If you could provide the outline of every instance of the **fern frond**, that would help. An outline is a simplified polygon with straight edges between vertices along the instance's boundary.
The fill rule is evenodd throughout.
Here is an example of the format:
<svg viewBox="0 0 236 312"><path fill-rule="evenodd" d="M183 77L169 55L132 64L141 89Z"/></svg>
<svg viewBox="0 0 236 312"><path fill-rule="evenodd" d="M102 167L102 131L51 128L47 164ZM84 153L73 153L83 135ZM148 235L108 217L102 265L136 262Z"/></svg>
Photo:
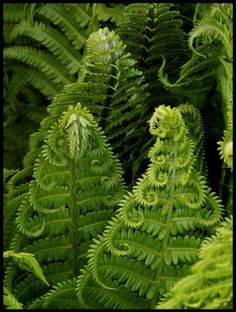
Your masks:
<svg viewBox="0 0 236 312"><path fill-rule="evenodd" d="M10 89L11 87L11 94L9 94L9 101L14 104L14 96L15 98L20 91L21 93L23 88L21 84L23 83L29 85L31 84L35 89L39 90L42 94L51 99L54 96L60 91L60 84L56 84L54 83L44 75L41 71L29 66L25 65L24 66L20 64L14 64L14 68L11 64L7 66L8 70L14 70L15 73L11 80L9 87ZM15 82L17 81L18 83ZM19 84L20 81L20 86Z"/></svg>
<svg viewBox="0 0 236 312"><path fill-rule="evenodd" d="M19 274L13 284L15 287L14 292L19 299L26 302L26 307L32 301L32 297L37 297L32 295L32 291L33 291L39 295L40 297L42 293L46 293L51 289L43 283L38 279L34 279L36 278L31 274L27 275ZM54 285L60 282L60 281L69 279L73 278L73 274L71 264L71 262L55 262L48 265L43 265L42 268L45 276L50 286Z"/></svg>
<svg viewBox="0 0 236 312"><path fill-rule="evenodd" d="M51 52L51 54L55 56L59 63L61 63L67 69L68 73L72 75L79 71L80 66L80 62L81 56L78 51L73 49L67 42L65 37L63 36L57 31L43 23L37 23L36 21L32 27L32 23L26 21L22 21L22 22L16 25L11 33L11 40L13 41L19 36L28 36L33 39L40 42L44 46Z"/></svg>
<svg viewBox="0 0 236 312"><path fill-rule="evenodd" d="M62 83L63 85L68 84L73 81L72 75L69 75L65 68L50 55L46 52L35 49L36 48L28 47L15 46L4 49L4 58L7 60L16 60L20 62L25 62L25 63L34 67L38 69L54 82L57 83Z"/></svg>
<svg viewBox="0 0 236 312"><path fill-rule="evenodd" d="M6 306L6 309L23 309L23 305L19 302L18 301L10 291L5 287L4 286L3 292L4 290L3 301L4 306Z"/></svg>
<svg viewBox="0 0 236 312"><path fill-rule="evenodd" d="M73 279L61 282L56 285L48 292L44 295L37 299L29 305L29 309L37 309L41 308L46 309L50 308L67 309L78 309L80 305L79 306L79 302L76 297L75 288L76 284L76 280L74 277Z"/></svg>
<svg viewBox="0 0 236 312"><path fill-rule="evenodd" d="M85 5L81 4L63 4L57 5L50 3L43 5L37 9L37 14L46 18L55 25L63 32L67 39L73 45L76 50L80 50L84 45L86 41L87 37L85 30L86 25L88 24L91 18L90 12L86 9Z"/></svg>
<svg viewBox="0 0 236 312"><path fill-rule="evenodd" d="M90 35L87 41L79 78L77 82L66 86L61 94L57 96L49 107L49 112L55 115L61 113L65 110L77 100L91 111L108 138L110 144L112 144L115 152L120 156L125 168L129 168L132 156L128 156L132 153L138 154L140 141L140 132L133 130L132 123L134 121L138 122L138 128L142 131L146 133L146 124L144 119L140 118L140 113L142 117L146 114L141 109L141 104L148 95L146 91L147 86L144 82L144 78L141 72L134 68L135 62L126 51L123 43L114 32L104 28ZM127 146L121 150L120 146Z"/></svg>
<svg viewBox="0 0 236 312"><path fill-rule="evenodd" d="M124 6L121 4L116 4L116 5L112 7L108 7L106 4L100 3L96 3L96 8L95 6L96 13L95 13L99 21L101 20L104 21L111 20L112 22L116 22L122 19L123 12Z"/></svg>
<svg viewBox="0 0 236 312"><path fill-rule="evenodd" d="M189 308L208 309L224 309L231 303L232 299L232 219L227 219L217 228L216 235L205 239L202 243L199 254L200 260L191 267L191 273L174 285L171 292L162 299L156 308L159 309L185 309Z"/></svg>
<svg viewBox="0 0 236 312"><path fill-rule="evenodd" d="M4 258L11 257L12 257L17 264L22 268L27 270L28 271L32 272L39 278L47 285L48 285L48 283L45 278L43 274L42 270L37 260L35 259L34 254L21 252L19 253L15 253L14 251L10 250L4 252Z"/></svg>
<svg viewBox="0 0 236 312"><path fill-rule="evenodd" d="M125 196L116 214L108 224L99 240L95 241L88 253L89 263L86 269L82 271L77 283L77 296L84 306L91 308L90 288L98 284L102 290L110 290L110 301L113 305L109 306L103 303L103 307L113 308L119 300L110 288L114 287L117 293L124 287L131 293L136 293L139 297L148 301L146 308L154 307L163 294L171 289L176 282L187 274L190 266L198 260L199 246L206 235L220 220L220 215L216 211L221 212L220 201L214 194L211 202L212 208L208 203L211 197L205 179L193 164L197 161L193 152L196 147L192 140L193 134L189 132L180 109L162 105L157 108L150 121L150 132L157 140L150 154L151 162L146 171L133 188L133 192ZM163 173L168 173L163 183L154 183L155 177L160 178ZM205 225L202 221L206 209L211 223ZM139 217L137 223L133 223L128 219L138 215ZM179 166L179 157L188 158ZM216 204L215 215L212 211ZM154 176L152 169L157 169Z"/></svg>
<svg viewBox="0 0 236 312"><path fill-rule="evenodd" d="M77 281L76 286L77 297L81 304L82 308L90 308L90 309L94 307L102 309L103 308L109 308L111 307L124 309L128 307L129 309L138 308L145 308L147 305L147 300L143 298L138 296L135 292L131 292L123 286L119 286L119 291L101 287L90 279L90 274L86 266L81 271L82 274L78 277ZM117 281L110 282L109 284L111 288L117 288L118 284ZM89 298L88 303L83 300ZM87 283L86 287L83 286Z"/></svg>
<svg viewBox="0 0 236 312"><path fill-rule="evenodd" d="M230 32L227 28L222 25L222 20L218 20L215 18L208 17L198 22L193 30L190 32L189 37L189 46L195 53L200 54L193 47L193 41L197 38L201 36L205 37L209 40L216 40L221 41L226 50L226 54L229 60L231 60L232 54L232 45L230 36Z"/></svg>
<svg viewBox="0 0 236 312"><path fill-rule="evenodd" d="M17 212L16 223L19 231L23 234L23 238L28 238L31 244L21 246L24 252L35 254L40 263L47 266L45 272L47 280L51 283L59 282L61 278L75 277L78 271L87 261L86 257L91 239L102 232L108 220L112 217L118 201L123 193L124 189L121 166L118 160L114 155L110 147L106 142L106 138L87 109L78 104L74 107L70 106L68 110L58 118L48 118L52 125L45 124L39 133L31 137L31 149L36 152L41 149L33 165L33 173L26 192L22 194L20 206ZM25 291L21 291L17 286L17 298L28 305L33 299L49 290L36 281L32 275L18 274L18 283ZM69 262L73 269L69 273L63 269L60 274L54 264L58 262L64 264ZM35 289L34 295L30 299L29 292L31 287ZM32 168L28 167L24 170L32 173ZM42 142L42 134L46 136Z"/></svg>

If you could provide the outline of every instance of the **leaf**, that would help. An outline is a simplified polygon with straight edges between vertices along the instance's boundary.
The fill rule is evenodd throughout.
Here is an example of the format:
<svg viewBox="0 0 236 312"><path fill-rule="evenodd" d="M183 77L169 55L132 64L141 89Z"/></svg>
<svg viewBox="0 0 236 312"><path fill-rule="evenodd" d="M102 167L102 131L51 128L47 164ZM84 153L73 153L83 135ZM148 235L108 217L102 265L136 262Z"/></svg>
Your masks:
<svg viewBox="0 0 236 312"><path fill-rule="evenodd" d="M6 309L23 309L23 305L19 302L18 301L10 291L5 287L3 287L3 303L6 307Z"/></svg>
<svg viewBox="0 0 236 312"><path fill-rule="evenodd" d="M12 257L17 264L24 269L28 271L33 273L47 285L49 285L44 276L41 268L38 262L33 254L21 252L20 253L16 253L13 251L9 250L4 252L4 258L11 257Z"/></svg>

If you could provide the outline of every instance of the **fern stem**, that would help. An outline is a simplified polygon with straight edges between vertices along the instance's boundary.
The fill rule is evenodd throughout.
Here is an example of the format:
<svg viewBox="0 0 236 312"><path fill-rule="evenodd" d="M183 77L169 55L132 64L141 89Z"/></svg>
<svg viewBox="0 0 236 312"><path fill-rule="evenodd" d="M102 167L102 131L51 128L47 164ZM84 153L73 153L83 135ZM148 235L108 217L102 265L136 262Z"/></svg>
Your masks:
<svg viewBox="0 0 236 312"><path fill-rule="evenodd" d="M159 292L158 285L160 281L160 276L162 276L161 272L162 273L164 268L165 256L164 257L168 244L169 246L170 230L171 225L173 210L173 200L175 189L176 169L176 164L175 160L177 157L177 144L175 143L173 150L174 153L173 170L170 183L169 190L170 194L168 202L164 203L163 210L168 211L167 219L166 224L166 233L165 238L164 238L161 252L162 256L159 258L161 259L160 264L158 268L157 273L155 277L154 282L156 284L156 288L154 294L154 295L151 301L150 306L151 309L155 307L158 301L158 294Z"/></svg>
<svg viewBox="0 0 236 312"><path fill-rule="evenodd" d="M70 234L71 243L73 251L74 257L73 266L73 270L74 276L78 276L78 242L76 241L77 235L76 218L77 220L76 214L80 215L80 213L76 211L76 204L77 200L76 191L76 173L75 175L76 169L76 160L77 159L73 158L71 164L71 170L70 170L72 182L71 189L71 207L69 207L69 215L71 219L72 227Z"/></svg>
<svg viewBox="0 0 236 312"><path fill-rule="evenodd" d="M111 69L110 77L112 77L108 80L110 80L108 84L107 95L103 103L103 109L101 115L101 128L104 129L106 128L106 124L109 110L110 109L110 105L112 101L112 96L114 92L115 91L111 88L114 86L115 86L116 79L115 72L116 69L112 66Z"/></svg>

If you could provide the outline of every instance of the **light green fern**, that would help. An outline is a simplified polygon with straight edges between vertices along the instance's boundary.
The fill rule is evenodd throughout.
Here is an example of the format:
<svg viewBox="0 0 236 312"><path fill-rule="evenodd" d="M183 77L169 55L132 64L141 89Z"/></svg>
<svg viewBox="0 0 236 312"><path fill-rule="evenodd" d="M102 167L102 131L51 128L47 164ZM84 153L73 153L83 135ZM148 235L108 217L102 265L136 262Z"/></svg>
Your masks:
<svg viewBox="0 0 236 312"><path fill-rule="evenodd" d="M227 219L218 227L215 235L204 240L201 246L199 254L200 259L191 269L191 273L177 283L173 288L170 294L166 295L162 301L157 305L156 309L223 309L232 308L232 293L233 289L232 280L232 217L231 219Z"/></svg>
<svg viewBox="0 0 236 312"><path fill-rule="evenodd" d="M132 298L131 304L136 308L154 308L161 296L170 290L177 281L188 273L190 265L198 260L198 249L202 240L221 219L222 207L219 200L215 194L211 193L204 178L194 165L196 159L194 153L197 144L192 139L181 115L181 110L175 109L161 105L156 110L150 121L150 133L156 137L156 142L150 150L149 155L151 162L146 171L133 188L133 192L125 196L116 215L108 224L102 236L95 240L89 251L89 260L88 264L79 277L77 283L77 295L82 305L87 308L130 308L126 304L127 298ZM122 289L127 289L124 295Z"/></svg>

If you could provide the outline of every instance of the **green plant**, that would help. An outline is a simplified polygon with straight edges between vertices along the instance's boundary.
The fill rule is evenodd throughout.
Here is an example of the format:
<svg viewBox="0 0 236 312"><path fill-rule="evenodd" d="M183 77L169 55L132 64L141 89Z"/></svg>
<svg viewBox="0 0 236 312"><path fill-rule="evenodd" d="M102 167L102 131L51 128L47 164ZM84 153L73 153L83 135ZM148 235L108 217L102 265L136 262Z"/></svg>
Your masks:
<svg viewBox="0 0 236 312"><path fill-rule="evenodd" d="M78 105L74 107L70 106L57 122L53 124L47 132L43 145L33 167L33 177L30 182L21 184L21 193L16 185L14 190L14 184L24 177L24 170L10 178L7 185L12 185L7 196L9 196L6 208L6 216L11 208L16 214L15 221L18 229L9 247L16 251L21 250L25 252L35 254L43 267L45 276L49 282L54 283L72 276L76 277L80 269L86 261L86 254L92 238L103 231L105 224L112 216L116 205L123 194L124 183L121 178L121 168L117 158L112 155L111 149L106 143L103 134L86 109ZM10 262L7 271L12 273L6 275L6 283L15 293L21 302L29 302L36 295L47 288L31 274L26 276L25 272L14 273L14 263ZM9 228L12 224L8 217L5 224L5 239L9 246L8 239L12 238L12 234ZM17 273L17 280L13 279Z"/></svg>
<svg viewBox="0 0 236 312"><path fill-rule="evenodd" d="M122 202L119 211L106 228L103 235L96 242L89 251L89 264L78 279L77 288L78 296L85 308L103 307L108 308L128 308L132 306L136 308L154 308L159 299L165 292L169 291L174 283L188 272L189 265L197 260L198 248L203 238L220 219L222 209L216 196L210 192L203 177L195 164L196 142L191 139L180 112L167 106L159 106L150 121L150 131L157 139L149 154L151 162L143 176L134 187L132 193L128 194ZM125 302L124 298L129 298L129 303Z"/></svg>
<svg viewBox="0 0 236 312"><path fill-rule="evenodd" d="M232 219L226 219L216 231L217 234L203 241L200 250L200 259L191 269L191 274L180 281L172 288L171 294L166 295L159 305L158 304L157 309L177 309L190 308L219 309L232 308Z"/></svg>
<svg viewBox="0 0 236 312"><path fill-rule="evenodd" d="M12 257L14 259L15 263L19 265L22 269L32 272L36 277L40 278L42 282L48 285L48 284L42 272L42 270L40 266L35 258L33 254L20 252L21 253L16 253L10 250L4 252L4 258ZM24 307L23 306L5 286L4 289L4 302L8 309L21 309Z"/></svg>
<svg viewBox="0 0 236 312"><path fill-rule="evenodd" d="M76 81L81 65L81 61L84 50L84 45L90 33L99 29L99 21L109 20L113 18L114 22L118 18L117 13L122 11L122 6L113 9L101 4L62 4L15 4L5 3L3 7L4 11L4 69L5 81L4 85L5 99L4 124L6 142L4 146L4 167L18 168L22 166L22 158L27 151L27 144L30 134L37 130L40 122L46 115L46 108L52 99L65 85ZM16 138L18 133L22 134L20 140L15 140L15 144L7 144L11 138ZM27 105L27 116L22 113ZM22 127L22 123L28 123L28 128Z"/></svg>
<svg viewBox="0 0 236 312"><path fill-rule="evenodd" d="M196 4L146 3L129 4L4 4L4 98L5 102L4 141L5 156L3 178L4 184L4 256L4 304L6 308L32 309L129 308L158 308L176 304L181 308L230 307L232 282L230 262L225 268L220 279L216 279L214 269L227 257L232 257L229 238L232 232L232 159L233 155L232 120L232 6L228 4ZM225 291L212 292L210 298L206 289L213 281L226 285ZM197 278L196 294L181 291L186 285L192 285ZM15 258L24 260L24 265L16 265ZM206 297L199 301L197 295L203 292ZM203 269L205 278L200 279Z"/></svg>

